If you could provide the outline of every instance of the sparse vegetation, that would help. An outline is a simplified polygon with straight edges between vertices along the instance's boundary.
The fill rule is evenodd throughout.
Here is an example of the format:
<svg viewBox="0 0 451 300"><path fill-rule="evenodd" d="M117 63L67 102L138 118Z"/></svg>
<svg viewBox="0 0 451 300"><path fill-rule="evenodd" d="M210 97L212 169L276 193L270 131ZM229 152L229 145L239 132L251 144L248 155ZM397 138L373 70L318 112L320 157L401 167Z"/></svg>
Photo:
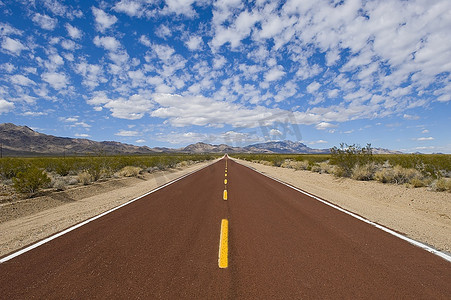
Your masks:
<svg viewBox="0 0 451 300"><path fill-rule="evenodd" d="M144 170L148 172L170 168L187 166L193 162L197 162L214 159L220 155L189 155L175 154L173 155L157 155L113 156L102 155L96 156L74 157L45 157L23 158L4 158L0 159L0 182L4 184L13 184L15 190L20 193L28 195L33 195L42 188L51 187L57 190L63 190L69 185L78 184L87 185L100 179L104 179L112 177L116 172L121 176L137 176Z"/></svg>
<svg viewBox="0 0 451 300"><path fill-rule="evenodd" d="M13 186L16 191L25 194L33 195L40 189L49 185L51 180L44 171L36 167L32 167L23 172L19 172L13 180Z"/></svg>
<svg viewBox="0 0 451 300"><path fill-rule="evenodd" d="M338 177L345 177L364 181L375 180L383 183L400 184L415 188L422 187L427 187L431 190L436 191L451 191L451 155L443 154L373 154L372 149L370 144L363 148L357 145L351 145L341 144L340 147L335 147L331 149L331 154L312 155L310 154L243 154L233 155L233 157L272 166L278 166L300 170L308 170L313 172L333 174Z"/></svg>
<svg viewBox="0 0 451 300"><path fill-rule="evenodd" d="M140 173L143 170L139 167L129 166L127 166L123 168L119 171L119 176L128 177L137 177Z"/></svg>

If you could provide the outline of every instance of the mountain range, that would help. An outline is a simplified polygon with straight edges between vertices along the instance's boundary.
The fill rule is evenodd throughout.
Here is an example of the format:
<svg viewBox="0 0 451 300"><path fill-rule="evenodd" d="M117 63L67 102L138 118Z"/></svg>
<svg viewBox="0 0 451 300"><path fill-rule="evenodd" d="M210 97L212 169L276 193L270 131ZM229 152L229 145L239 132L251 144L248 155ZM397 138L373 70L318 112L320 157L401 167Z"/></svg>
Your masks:
<svg viewBox="0 0 451 300"><path fill-rule="evenodd" d="M329 149L313 149L300 142L286 141L274 141L255 144L244 147L235 147L224 144L217 145L213 145L201 142L189 145L183 148L168 148L160 147L150 148L146 146L138 146L112 141L107 141L99 142L86 139L76 138L58 137L37 132L26 126L20 126L10 123L4 123L0 125L0 140L2 155L7 156L42 155L65 155L108 154L145 154L168 153L268 153L272 153L289 154L293 153L312 154L318 154L329 153ZM393 151L376 148L376 153L393 153Z"/></svg>

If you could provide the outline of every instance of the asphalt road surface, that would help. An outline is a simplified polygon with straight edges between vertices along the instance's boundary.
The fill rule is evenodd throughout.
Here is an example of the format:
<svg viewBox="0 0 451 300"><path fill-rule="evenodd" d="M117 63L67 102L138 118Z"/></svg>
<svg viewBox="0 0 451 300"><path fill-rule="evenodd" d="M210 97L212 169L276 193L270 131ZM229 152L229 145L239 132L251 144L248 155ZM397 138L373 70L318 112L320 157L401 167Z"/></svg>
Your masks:
<svg viewBox="0 0 451 300"><path fill-rule="evenodd" d="M21 255L0 264L0 299L97 299L101 298L180 299L304 299L308 298L441 299L451 299L451 263L264 176L229 159L222 159L216 163L151 194Z"/></svg>

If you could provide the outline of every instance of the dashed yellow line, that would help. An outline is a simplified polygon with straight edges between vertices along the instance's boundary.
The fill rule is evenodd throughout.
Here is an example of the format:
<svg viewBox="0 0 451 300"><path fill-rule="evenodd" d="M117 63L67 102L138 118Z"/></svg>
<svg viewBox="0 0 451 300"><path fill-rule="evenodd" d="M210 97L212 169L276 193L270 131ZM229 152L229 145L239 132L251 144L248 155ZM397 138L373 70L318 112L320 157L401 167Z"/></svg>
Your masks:
<svg viewBox="0 0 451 300"><path fill-rule="evenodd" d="M227 190L224 190L223 195L223 200L227 200Z"/></svg>
<svg viewBox="0 0 451 300"><path fill-rule="evenodd" d="M226 219L222 219L221 225L220 240L219 247L219 251L218 264L219 268L227 268L228 266L228 220Z"/></svg>
<svg viewBox="0 0 451 300"><path fill-rule="evenodd" d="M224 179L224 184L227 184L227 179Z"/></svg>

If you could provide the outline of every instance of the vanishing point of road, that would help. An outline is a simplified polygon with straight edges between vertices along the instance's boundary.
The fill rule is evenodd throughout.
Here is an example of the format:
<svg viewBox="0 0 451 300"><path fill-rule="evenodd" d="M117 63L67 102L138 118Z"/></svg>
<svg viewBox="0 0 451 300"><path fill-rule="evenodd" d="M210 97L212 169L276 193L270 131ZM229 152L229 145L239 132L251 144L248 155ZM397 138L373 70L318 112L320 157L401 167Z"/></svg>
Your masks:
<svg viewBox="0 0 451 300"><path fill-rule="evenodd" d="M0 299L103 299L107 298L158 299L302 299L308 298L441 299L451 299L451 263L439 257L237 163L226 157L211 165L37 247L0 264Z"/></svg>

